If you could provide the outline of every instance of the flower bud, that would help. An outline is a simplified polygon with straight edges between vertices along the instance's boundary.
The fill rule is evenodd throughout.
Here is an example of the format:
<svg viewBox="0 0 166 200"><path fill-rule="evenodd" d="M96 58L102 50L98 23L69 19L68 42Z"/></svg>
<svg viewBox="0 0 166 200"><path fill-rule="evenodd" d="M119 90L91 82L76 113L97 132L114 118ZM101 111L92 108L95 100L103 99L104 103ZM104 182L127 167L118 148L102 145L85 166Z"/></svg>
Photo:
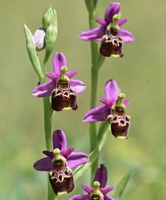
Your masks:
<svg viewBox="0 0 166 200"><path fill-rule="evenodd" d="M34 34L33 39L34 37L34 41L36 48L36 50L39 51L43 50L45 47L45 37L46 33L44 28L42 27L38 29L37 29Z"/></svg>
<svg viewBox="0 0 166 200"><path fill-rule="evenodd" d="M54 13L52 8L51 5L45 10L45 11L42 18L42 24L45 30L46 29L47 29L51 23L54 19Z"/></svg>
<svg viewBox="0 0 166 200"><path fill-rule="evenodd" d="M49 6L44 13L42 20L42 24L45 30L46 30L45 43L45 61L47 61L54 47L57 37L57 15L55 10L53 10L51 6Z"/></svg>

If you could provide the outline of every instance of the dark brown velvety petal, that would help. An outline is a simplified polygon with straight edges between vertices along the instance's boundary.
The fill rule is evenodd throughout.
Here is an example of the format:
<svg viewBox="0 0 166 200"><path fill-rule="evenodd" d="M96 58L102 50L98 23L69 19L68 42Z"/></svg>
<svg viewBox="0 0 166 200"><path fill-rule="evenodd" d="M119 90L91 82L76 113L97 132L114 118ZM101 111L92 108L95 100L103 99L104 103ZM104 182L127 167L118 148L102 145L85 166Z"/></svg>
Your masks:
<svg viewBox="0 0 166 200"><path fill-rule="evenodd" d="M118 32L112 31L111 32L103 36L102 39L100 48L100 52L103 56L110 57L111 55L123 57L122 48L123 44L122 39L119 35Z"/></svg>
<svg viewBox="0 0 166 200"><path fill-rule="evenodd" d="M78 106L77 105L77 97L75 91L69 87L69 83L63 82L65 83L59 83L61 84L57 85L57 88L53 90L51 97L52 97L52 109L56 111L61 111L66 109L66 110L68 109L77 110Z"/></svg>
<svg viewBox="0 0 166 200"><path fill-rule="evenodd" d="M58 171L54 170L49 173L49 179L53 190L55 194L58 194L60 192L65 192L69 193L70 192L74 189L74 178L72 170L68 167L66 167L62 170Z"/></svg>
<svg viewBox="0 0 166 200"><path fill-rule="evenodd" d="M115 110L112 111L112 115L111 113L107 118L109 122L111 125L112 134L113 134L115 138L126 138L126 139L128 138L128 134L130 126L130 116L129 116L125 114L125 110L122 108L117 108L116 106Z"/></svg>

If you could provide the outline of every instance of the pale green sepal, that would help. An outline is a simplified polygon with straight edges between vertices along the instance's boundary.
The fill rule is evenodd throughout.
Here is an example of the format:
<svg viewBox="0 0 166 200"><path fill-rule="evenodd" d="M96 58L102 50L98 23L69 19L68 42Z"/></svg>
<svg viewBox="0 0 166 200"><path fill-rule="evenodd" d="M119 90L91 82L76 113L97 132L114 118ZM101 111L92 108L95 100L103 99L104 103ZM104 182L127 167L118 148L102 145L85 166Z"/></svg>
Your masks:
<svg viewBox="0 0 166 200"><path fill-rule="evenodd" d="M51 20L52 22L53 14L53 10L51 5L50 4L46 10L45 10L43 15L42 18L42 24L45 29L47 29L49 27Z"/></svg>
<svg viewBox="0 0 166 200"><path fill-rule="evenodd" d="M123 178L122 176L122 178L116 186L114 190L113 197L117 199L115 200L120 200L121 197L124 191L129 180L131 176L132 170L129 170L124 176Z"/></svg>
<svg viewBox="0 0 166 200"><path fill-rule="evenodd" d="M99 155L99 151L100 150L96 149L94 151L90 153L88 162L85 164L76 168L74 171L75 182L84 174L86 170L88 170Z"/></svg>
<svg viewBox="0 0 166 200"><path fill-rule="evenodd" d="M40 81L43 77L43 74L41 68L40 63L36 50L36 45L35 47L33 36L31 32L27 26L26 25L25 23L24 26L24 31L26 39L26 46L30 61L31 61L33 67L37 74L39 78Z"/></svg>

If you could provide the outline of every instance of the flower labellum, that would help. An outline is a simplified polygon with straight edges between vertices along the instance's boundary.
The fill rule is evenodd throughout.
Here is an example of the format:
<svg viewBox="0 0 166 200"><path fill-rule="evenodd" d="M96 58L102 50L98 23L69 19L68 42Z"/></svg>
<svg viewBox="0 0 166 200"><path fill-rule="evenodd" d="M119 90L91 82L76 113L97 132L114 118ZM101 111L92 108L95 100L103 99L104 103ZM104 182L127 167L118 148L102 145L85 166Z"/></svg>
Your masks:
<svg viewBox="0 0 166 200"><path fill-rule="evenodd" d="M74 188L74 178L73 174L72 169L71 169L67 166L66 165L66 159L60 154L60 150L57 148L52 152L54 152L56 156L55 157L53 160L53 164L54 168L50 173L49 171L49 179L53 190L55 194L57 194L61 192L67 192L67 193L71 192Z"/></svg>
<svg viewBox="0 0 166 200"><path fill-rule="evenodd" d="M52 92L51 99L52 97L52 109L56 111L69 110L69 109L76 110L77 110L78 106L77 105L77 98L76 94L74 90L70 88L70 80L65 74L67 70L67 67L63 66L61 69L61 74L58 80L57 81L57 87Z"/></svg>
<svg viewBox="0 0 166 200"><path fill-rule="evenodd" d="M122 102L122 101L125 97L126 96L122 93L120 93L116 102L112 107L111 113L107 118L108 122L111 124L111 128L112 134L113 134L115 138L126 139L128 138L128 134L130 126L130 121L131 117L125 114L125 106Z"/></svg>
<svg viewBox="0 0 166 200"><path fill-rule="evenodd" d="M100 53L104 56L111 57L109 56L118 57L123 57L122 48L123 44L122 39L119 35L119 27L116 23L116 22L119 18L119 16L117 14L113 16L113 21L110 27L108 24L107 28L106 35L103 36L101 40Z"/></svg>
<svg viewBox="0 0 166 200"><path fill-rule="evenodd" d="M53 190L55 194L57 194L61 192L65 192L70 193L74 188L74 181L73 174L72 170L68 167L66 167L62 170L58 171L54 170L50 172L49 173L49 179Z"/></svg>

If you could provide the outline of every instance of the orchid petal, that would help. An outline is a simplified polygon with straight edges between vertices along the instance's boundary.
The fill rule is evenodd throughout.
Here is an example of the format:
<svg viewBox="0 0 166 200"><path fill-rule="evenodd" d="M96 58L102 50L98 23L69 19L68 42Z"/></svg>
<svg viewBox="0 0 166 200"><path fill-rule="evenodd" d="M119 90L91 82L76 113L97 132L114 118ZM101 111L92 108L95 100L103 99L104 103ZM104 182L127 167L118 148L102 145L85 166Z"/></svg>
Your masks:
<svg viewBox="0 0 166 200"><path fill-rule="evenodd" d="M90 30L84 31L78 36L81 40L88 41L96 41L101 42L102 38L106 33L107 35L107 26L111 23L112 23L113 18L117 13L118 15L120 10L121 4L116 2L112 2L107 8L104 17L104 19L96 18L96 22L100 24L102 26L94 28ZM126 30L120 29L119 32L120 36L121 36L124 43L131 42L134 40L134 36L130 32ZM117 20L117 25L121 26L120 27L127 22L127 19L120 19L122 20Z"/></svg>
<svg viewBox="0 0 166 200"><path fill-rule="evenodd" d="M57 148L61 150L61 151L65 149L67 149L67 144L66 137L63 131L61 130L57 130L53 132L53 147L54 149Z"/></svg>
<svg viewBox="0 0 166 200"><path fill-rule="evenodd" d="M93 122L103 121L107 120L107 116L110 114L110 110L109 109L106 105L102 105L102 106L97 107L90 110L84 115L84 119L83 122L90 122L88 123Z"/></svg>
<svg viewBox="0 0 166 200"><path fill-rule="evenodd" d="M61 152L61 153L65 158L69 158L67 157L73 152L74 148L75 147L71 147L67 149L63 149Z"/></svg>
<svg viewBox="0 0 166 200"><path fill-rule="evenodd" d="M112 185L111 187L105 188L100 188L100 191L105 195L109 192L113 190L114 188Z"/></svg>
<svg viewBox="0 0 166 200"><path fill-rule="evenodd" d="M126 99L122 100L123 104L127 105L128 103L129 105L130 101L131 100Z"/></svg>
<svg viewBox="0 0 166 200"><path fill-rule="evenodd" d="M119 35L121 36L124 43L134 42L132 41L134 41L134 37L132 33L129 31L122 29L119 30Z"/></svg>
<svg viewBox="0 0 166 200"><path fill-rule="evenodd" d="M105 85L105 95L108 102L115 102L117 100L119 92L119 89L117 84L115 80L111 79L112 80L108 80Z"/></svg>
<svg viewBox="0 0 166 200"><path fill-rule="evenodd" d="M43 155L44 154L52 159L53 159L55 155L54 154L53 152L47 151L43 151Z"/></svg>
<svg viewBox="0 0 166 200"><path fill-rule="evenodd" d="M74 197L69 198L69 200L89 200L89 195L87 194L83 194L79 195L80 194L76 195L72 196Z"/></svg>
<svg viewBox="0 0 166 200"><path fill-rule="evenodd" d="M120 7L121 6L120 3L115 2L111 2L113 3L109 4L109 6L108 6L106 11L105 14L104 19L108 21L109 23L112 22L112 19L114 15L119 13Z"/></svg>
<svg viewBox="0 0 166 200"><path fill-rule="evenodd" d="M93 192L94 190L94 188L90 187L85 184L82 184L82 188L89 194Z"/></svg>
<svg viewBox="0 0 166 200"><path fill-rule="evenodd" d="M82 152L73 152L68 156L67 160L67 164L70 168L74 168L87 162L88 160L88 155Z"/></svg>
<svg viewBox="0 0 166 200"><path fill-rule="evenodd" d="M60 76L60 70L62 66L67 66L67 63L66 58L63 53L59 52L55 53L55 54L53 58L53 70L55 74L59 74Z"/></svg>
<svg viewBox="0 0 166 200"><path fill-rule="evenodd" d="M66 73L66 75L70 78L71 78L77 74L77 70L73 70Z"/></svg>
<svg viewBox="0 0 166 200"><path fill-rule="evenodd" d="M37 50L41 50L45 47L44 42L44 40L46 33L45 29L42 27L40 28L38 28L35 32L33 37L35 45Z"/></svg>
<svg viewBox="0 0 166 200"><path fill-rule="evenodd" d="M101 25L101 26L106 27L108 26L108 22L105 21L105 20L98 18L96 18L95 21Z"/></svg>
<svg viewBox="0 0 166 200"><path fill-rule="evenodd" d="M70 82L70 86L78 95L78 93L82 93L86 88L85 83L79 80L75 79L71 79Z"/></svg>
<svg viewBox="0 0 166 200"><path fill-rule="evenodd" d="M111 104L107 99L103 98L99 98L99 101L104 104L107 105L110 109L113 103Z"/></svg>
<svg viewBox="0 0 166 200"><path fill-rule="evenodd" d="M104 198L104 200L116 200L116 199L110 196L106 195Z"/></svg>
<svg viewBox="0 0 166 200"><path fill-rule="evenodd" d="M59 74L56 74L51 72L47 72L45 75L49 78L53 80L55 83L58 78L59 76Z"/></svg>
<svg viewBox="0 0 166 200"><path fill-rule="evenodd" d="M38 171L51 171L53 167L52 165L52 161L51 158L47 157L43 158L39 160L34 163L34 168Z"/></svg>
<svg viewBox="0 0 166 200"><path fill-rule="evenodd" d="M103 27L99 27L86 31L82 32L79 36L79 37L81 40L90 41L92 40L97 41L101 41L102 36L105 35L105 28Z"/></svg>
<svg viewBox="0 0 166 200"><path fill-rule="evenodd" d="M119 20L115 23L117 23L117 25L121 26L127 22L127 19L126 18L124 19Z"/></svg>
<svg viewBox="0 0 166 200"><path fill-rule="evenodd" d="M94 181L98 181L100 183L100 187L103 188L106 186L108 174L107 176L107 170L105 166L103 165L105 164L101 164L100 167L101 168L98 168L95 174Z"/></svg>
<svg viewBox="0 0 166 200"><path fill-rule="evenodd" d="M37 97L41 97L50 96L52 92L52 91L55 87L55 82L51 80L47 82L39 85L35 87L33 91L32 90L32 95Z"/></svg>

